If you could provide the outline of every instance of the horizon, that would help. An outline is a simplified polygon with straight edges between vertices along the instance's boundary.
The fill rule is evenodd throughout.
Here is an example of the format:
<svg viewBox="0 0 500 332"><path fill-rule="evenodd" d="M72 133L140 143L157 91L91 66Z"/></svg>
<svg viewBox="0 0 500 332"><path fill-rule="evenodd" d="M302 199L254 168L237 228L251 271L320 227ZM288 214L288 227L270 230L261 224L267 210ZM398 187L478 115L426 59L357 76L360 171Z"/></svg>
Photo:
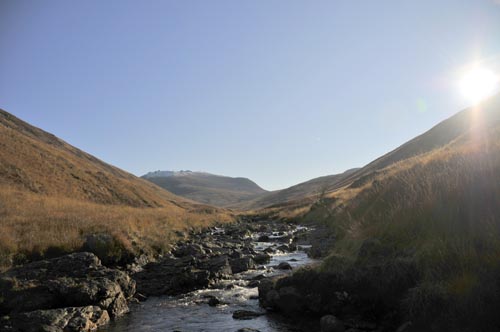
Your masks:
<svg viewBox="0 0 500 332"><path fill-rule="evenodd" d="M146 5L127 1L115 3L53 1L46 5L32 1L5 1L0 4L0 43L7 45L0 56L0 107L33 125L51 133L106 162L139 176L155 170L197 170L218 175L248 178L267 190L282 189L321 176L341 173L348 169L363 166L472 104L459 92L458 82L465 68L479 62L499 74L500 69L500 4L484 0L472 4L464 1L451 12L446 10L452 2L387 3L365 4L319 2L312 5L288 2L285 11L278 1L245 4L220 1L208 4L150 2Z"/></svg>

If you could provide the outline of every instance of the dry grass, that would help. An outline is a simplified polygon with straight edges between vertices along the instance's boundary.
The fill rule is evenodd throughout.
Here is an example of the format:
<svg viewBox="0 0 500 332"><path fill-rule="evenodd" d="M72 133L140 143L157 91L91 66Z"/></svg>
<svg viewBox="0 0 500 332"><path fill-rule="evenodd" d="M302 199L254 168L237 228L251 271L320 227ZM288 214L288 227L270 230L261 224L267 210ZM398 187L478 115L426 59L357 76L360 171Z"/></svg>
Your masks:
<svg viewBox="0 0 500 332"><path fill-rule="evenodd" d="M11 259L19 254L30 256L43 256L47 251L55 248L64 252L69 252L80 249L86 235L96 233L106 233L110 234L132 253L138 253L142 251L156 252L166 249L176 238L176 231L183 231L231 221L232 215L213 208L200 206L190 210L176 206L165 208L140 208L97 204L61 197L39 195L11 188L0 188L0 255L3 259L3 266L9 265Z"/></svg>
<svg viewBox="0 0 500 332"><path fill-rule="evenodd" d="M14 260L21 261L26 258L39 258L45 255L74 251L80 249L87 234L96 233L110 233L116 242L130 253L158 252L168 247L175 236L175 231L210 225L215 222L228 222L234 217L228 211L198 204L170 193L149 182L103 162L48 133L32 126L0 109L0 265L7 266Z"/></svg>
<svg viewBox="0 0 500 332"><path fill-rule="evenodd" d="M459 330L466 331L473 325L490 327L499 323L495 313L488 309L500 304L500 199L500 125L479 126L454 140L447 145L424 154L398 162L378 172L362 185L347 187L328 195L321 204L317 202L303 218L321 221L332 226L338 239L331 257L341 257L352 265L342 266L344 273L346 269L357 269L377 264L387 266L402 259L415 268L415 277L419 280L413 289L408 290L407 298L401 300L410 318L416 321L426 322L430 319L438 319L443 327L460 326ZM381 247L360 260L360 250L365 242L376 239ZM326 269L332 271L341 267L334 264L339 259L328 259ZM475 308L481 308L481 315L471 315ZM464 322L461 317L467 317L470 322Z"/></svg>

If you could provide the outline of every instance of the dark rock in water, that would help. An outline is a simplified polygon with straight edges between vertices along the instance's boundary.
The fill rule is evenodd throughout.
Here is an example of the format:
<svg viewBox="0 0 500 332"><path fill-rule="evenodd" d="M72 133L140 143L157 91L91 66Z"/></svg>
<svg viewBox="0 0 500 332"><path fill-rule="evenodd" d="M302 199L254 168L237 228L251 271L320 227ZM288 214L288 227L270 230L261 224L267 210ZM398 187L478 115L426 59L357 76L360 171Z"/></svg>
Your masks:
<svg viewBox="0 0 500 332"><path fill-rule="evenodd" d="M258 254L253 257L254 262L258 264L266 264L270 262L271 256L265 253L261 254Z"/></svg>
<svg viewBox="0 0 500 332"><path fill-rule="evenodd" d="M321 332L343 332L345 331L345 327L342 321L339 320L339 319L332 315L325 315L320 319Z"/></svg>
<svg viewBox="0 0 500 332"><path fill-rule="evenodd" d="M4 300L0 304L0 313L15 313L69 307L96 306L106 311L113 317L117 317L128 311L127 299L131 298L135 292L135 282L125 272L104 267L96 256L90 253L76 253L56 258L31 263L20 267L14 268L0 275L0 294L3 294Z"/></svg>
<svg viewBox="0 0 500 332"><path fill-rule="evenodd" d="M237 310L235 311L234 311L232 316L234 319L245 320L252 319L260 316L264 314L258 312L245 310Z"/></svg>
<svg viewBox="0 0 500 332"><path fill-rule="evenodd" d="M279 293L274 289L275 285L274 280L268 279L262 279L258 287L259 301L263 308L274 308L276 305L276 303L279 299Z"/></svg>
<svg viewBox="0 0 500 332"><path fill-rule="evenodd" d="M108 323L109 319L108 312L96 306L86 306L84 307L74 307L58 309L40 310L22 313L18 314L13 317L12 331L35 332L65 332L69 331L80 332L92 331Z"/></svg>
<svg viewBox="0 0 500 332"><path fill-rule="evenodd" d="M262 274L260 274L255 276L250 280L262 280L266 278L266 276Z"/></svg>
<svg viewBox="0 0 500 332"><path fill-rule="evenodd" d="M279 246L276 249L282 252L289 252L290 250L289 246L284 244Z"/></svg>
<svg viewBox="0 0 500 332"><path fill-rule="evenodd" d="M292 266L287 262L282 262L278 264L277 268L283 270L292 270Z"/></svg>
<svg viewBox="0 0 500 332"><path fill-rule="evenodd" d="M206 287L215 280L229 276L232 272L226 255L200 260L193 259L187 256L180 259L176 258L167 258L157 262L151 263L145 266L142 271L133 275L137 282L138 291L146 295L174 295Z"/></svg>
<svg viewBox="0 0 500 332"><path fill-rule="evenodd" d="M255 329L249 328L240 328L242 329L238 329L237 332L260 332L260 331Z"/></svg>
<svg viewBox="0 0 500 332"><path fill-rule="evenodd" d="M250 269L254 269L255 265L253 259L249 257L245 257L241 258L231 259L229 262L233 273L238 273L246 271Z"/></svg>
<svg viewBox="0 0 500 332"><path fill-rule="evenodd" d="M276 253L276 250L274 248L270 247L269 247L265 249L264 252L264 253L268 254L272 254Z"/></svg>
<svg viewBox="0 0 500 332"><path fill-rule="evenodd" d="M260 242L268 242L270 239L268 235L261 235L258 239L257 241Z"/></svg>
<svg viewBox="0 0 500 332"><path fill-rule="evenodd" d="M219 299L215 297L210 297L209 302L208 300L208 305L214 307L220 304L221 303Z"/></svg>
<svg viewBox="0 0 500 332"><path fill-rule="evenodd" d="M247 286L247 287L252 288L259 287L257 286L261 283L260 282L259 280L253 280L249 282Z"/></svg>

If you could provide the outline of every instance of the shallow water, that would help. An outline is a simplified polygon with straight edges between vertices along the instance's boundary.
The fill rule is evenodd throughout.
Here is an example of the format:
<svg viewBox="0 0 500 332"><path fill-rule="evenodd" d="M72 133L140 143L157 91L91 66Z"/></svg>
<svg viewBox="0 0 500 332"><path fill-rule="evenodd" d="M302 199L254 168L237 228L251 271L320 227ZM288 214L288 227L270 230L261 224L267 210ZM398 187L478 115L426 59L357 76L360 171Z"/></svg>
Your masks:
<svg viewBox="0 0 500 332"><path fill-rule="evenodd" d="M224 280L218 283L215 288L194 291L180 296L172 297L165 296L148 298L145 302L139 304L131 305L131 312L103 329L98 330L102 332L148 332L171 331L194 332L202 331L211 332L234 332L242 328L251 328L263 332L292 332L303 331L277 315L268 314L249 320L237 320L232 318L232 313L236 310L248 310L266 313L259 305L257 288L251 288L245 287L249 279L260 274L268 276L291 273L285 270L276 270L271 267L277 265L281 262L286 261L294 268L315 263L315 261L309 258L303 250L306 246L300 246L296 252L273 255L270 263L253 270L237 274L233 280ZM276 243L266 242L255 242L254 247L258 252ZM210 307L207 303L210 296L216 296L223 304L215 307Z"/></svg>

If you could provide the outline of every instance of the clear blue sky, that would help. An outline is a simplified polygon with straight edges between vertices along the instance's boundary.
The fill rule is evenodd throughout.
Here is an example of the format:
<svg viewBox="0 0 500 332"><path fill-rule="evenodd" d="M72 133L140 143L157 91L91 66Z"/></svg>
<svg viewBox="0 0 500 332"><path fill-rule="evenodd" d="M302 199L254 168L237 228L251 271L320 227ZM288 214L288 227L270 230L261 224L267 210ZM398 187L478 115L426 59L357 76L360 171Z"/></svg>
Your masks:
<svg viewBox="0 0 500 332"><path fill-rule="evenodd" d="M44 1L0 0L0 107L27 121L108 162L137 175L153 170L200 170L224 175L249 177L267 189L279 189L309 179L363 165L417 135L466 106L467 102L457 90L456 81L462 67L479 59L495 70L500 70L500 2L492 0L444 1L287 1L283 0L229 1Z"/></svg>

